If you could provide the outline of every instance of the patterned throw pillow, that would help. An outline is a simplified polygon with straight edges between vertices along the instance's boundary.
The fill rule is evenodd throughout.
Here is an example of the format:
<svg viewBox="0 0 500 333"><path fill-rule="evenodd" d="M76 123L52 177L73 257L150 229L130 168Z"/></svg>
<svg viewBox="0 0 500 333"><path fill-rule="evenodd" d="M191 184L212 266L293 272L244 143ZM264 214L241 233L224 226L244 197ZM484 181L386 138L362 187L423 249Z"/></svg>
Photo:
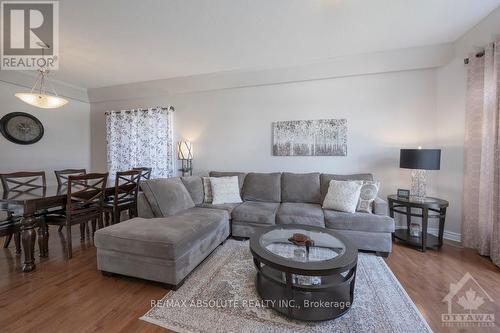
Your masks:
<svg viewBox="0 0 500 333"><path fill-rule="evenodd" d="M357 211L359 212L372 213L372 206L373 202L377 196L380 186L380 182L376 181L364 181L361 189L359 201L357 207Z"/></svg>
<svg viewBox="0 0 500 333"><path fill-rule="evenodd" d="M237 203L242 203L237 175L232 177L210 177L211 187L213 198L212 204Z"/></svg>
<svg viewBox="0 0 500 333"><path fill-rule="evenodd" d="M360 196L360 191L364 181L342 181L330 180L329 187L322 206L325 209L331 209L351 213L355 213Z"/></svg>
<svg viewBox="0 0 500 333"><path fill-rule="evenodd" d="M211 186L210 177L202 177L204 192L204 201L202 202L206 203L211 204L213 200L212 190Z"/></svg>

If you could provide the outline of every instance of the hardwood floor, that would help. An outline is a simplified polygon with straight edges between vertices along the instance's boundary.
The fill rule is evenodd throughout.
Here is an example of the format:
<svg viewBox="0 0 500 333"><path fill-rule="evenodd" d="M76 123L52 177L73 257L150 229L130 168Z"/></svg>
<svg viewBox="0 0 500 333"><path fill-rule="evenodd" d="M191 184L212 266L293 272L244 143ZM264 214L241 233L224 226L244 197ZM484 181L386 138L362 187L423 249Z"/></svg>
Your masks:
<svg viewBox="0 0 500 333"><path fill-rule="evenodd" d="M96 251L90 240L80 243L78 226L74 226L73 235L73 259L68 261L64 255L65 237L58 233L56 228L51 228L49 247L49 258L40 260L36 252L37 271L30 273L20 272L21 256L14 255L14 247L0 250L0 332L165 332L166 330L137 319L149 310L151 300L161 299L168 291L162 286L137 279L102 276L96 269L95 255ZM466 272L470 272L474 277L496 302L488 311L493 311L497 319L497 326L493 329L467 329L462 331L473 332L500 331L500 270L487 259L480 256L469 250L447 245L440 251L419 252L410 248L395 244L393 252L386 261L435 332L455 332L459 330L441 327L441 313L446 312L446 304L441 301L449 291L449 284L458 281Z"/></svg>

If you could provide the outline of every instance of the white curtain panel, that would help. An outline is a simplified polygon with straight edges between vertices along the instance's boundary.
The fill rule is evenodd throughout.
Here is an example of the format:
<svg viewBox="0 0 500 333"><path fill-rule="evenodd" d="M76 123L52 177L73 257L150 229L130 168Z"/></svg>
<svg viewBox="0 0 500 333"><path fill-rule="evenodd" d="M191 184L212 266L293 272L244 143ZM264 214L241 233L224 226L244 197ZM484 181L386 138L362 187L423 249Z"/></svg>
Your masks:
<svg viewBox="0 0 500 333"><path fill-rule="evenodd" d="M164 178L174 176L173 113L169 107L154 107L147 109L126 110L118 111L111 111L106 113L107 144L107 158L109 177L114 180L116 172L129 170L135 167L151 167L152 171L151 178Z"/></svg>
<svg viewBox="0 0 500 333"><path fill-rule="evenodd" d="M496 265L500 266L500 124L500 38L494 43L487 45L483 57L470 56L468 68L465 144L464 192L462 240L464 246L477 249L481 255L489 256Z"/></svg>

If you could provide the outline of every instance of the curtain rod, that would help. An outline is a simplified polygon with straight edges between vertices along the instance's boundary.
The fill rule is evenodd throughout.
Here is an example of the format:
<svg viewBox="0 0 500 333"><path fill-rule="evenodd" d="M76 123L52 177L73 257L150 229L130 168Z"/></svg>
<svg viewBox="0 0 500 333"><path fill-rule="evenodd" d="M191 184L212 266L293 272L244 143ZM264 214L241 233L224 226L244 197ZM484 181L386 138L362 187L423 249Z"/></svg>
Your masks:
<svg viewBox="0 0 500 333"><path fill-rule="evenodd" d="M139 108L137 109L129 110L111 111L106 111L105 114L116 113L128 113L140 111L143 112L150 110L147 108ZM167 109L170 111L175 111L175 108L172 106L167 107L169 108L164 107L160 107L160 109ZM151 107L154 108L156 107Z"/></svg>
<svg viewBox="0 0 500 333"><path fill-rule="evenodd" d="M485 51L482 51L475 54L475 56L476 58L480 58L484 56L485 55ZM466 64L466 66L469 62L469 58L464 58L464 64Z"/></svg>

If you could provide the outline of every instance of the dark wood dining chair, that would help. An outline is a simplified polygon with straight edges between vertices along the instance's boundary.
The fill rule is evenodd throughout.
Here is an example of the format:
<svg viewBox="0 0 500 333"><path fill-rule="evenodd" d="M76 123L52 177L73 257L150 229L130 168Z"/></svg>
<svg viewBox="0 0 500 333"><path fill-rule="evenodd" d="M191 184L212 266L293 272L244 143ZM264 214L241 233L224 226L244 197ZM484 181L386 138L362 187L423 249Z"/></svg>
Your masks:
<svg viewBox="0 0 500 333"><path fill-rule="evenodd" d="M90 220L92 224L92 232L95 232L96 224L103 227L103 210L108 173L91 173L84 175L72 175L68 176L67 191L67 200L64 215L57 214L53 215L49 214L45 215L45 223L48 225L62 225L66 226L67 244L67 253L68 259L72 259L72 248L71 225L80 224L80 231L83 235L87 224Z"/></svg>
<svg viewBox="0 0 500 333"><path fill-rule="evenodd" d="M23 193L29 192L38 189L42 189L46 188L46 179L44 171L39 171L35 172L17 172L0 174L0 178L5 196L8 194L9 199L10 198L14 197L11 195L18 196Z"/></svg>
<svg viewBox="0 0 500 333"><path fill-rule="evenodd" d="M86 174L86 169L65 169L61 170L56 170L54 171L59 189L63 189L67 187L68 181L68 177L71 175L82 175ZM61 224L58 229L59 232L61 232L64 226L64 225Z"/></svg>
<svg viewBox="0 0 500 333"><path fill-rule="evenodd" d="M79 175L86 174L86 169L64 169L62 170L56 170L54 171L56 178L58 186L58 187L67 186L68 180L68 176L73 175Z"/></svg>
<svg viewBox="0 0 500 333"><path fill-rule="evenodd" d="M15 216L12 215L12 212L4 210L0 211L0 237L4 236L7 237L3 248L7 248L13 236L14 236L15 246L16 250L16 254L20 254L21 252L20 231L21 233L21 217Z"/></svg>
<svg viewBox="0 0 500 333"><path fill-rule="evenodd" d="M119 223L122 210L128 212L130 218L137 216L137 199L139 187L139 182L142 176L141 170L129 170L131 171L118 172L116 173L114 194L112 198L106 202L104 207L105 215L105 222L107 226L111 222L113 224Z"/></svg>
<svg viewBox="0 0 500 333"><path fill-rule="evenodd" d="M132 169L133 170L137 170L141 171L141 180L149 180L151 176L152 168L148 167L137 167Z"/></svg>
<svg viewBox="0 0 500 333"><path fill-rule="evenodd" d="M30 172L26 172L22 172L4 173L0 175L0 180L2 185L4 198L9 198L14 199L25 193L29 193L38 190L44 191L46 188L46 179L44 171ZM4 248L8 247L14 235L16 241L20 239L19 231L16 233L5 234ZM15 213L16 217L20 217L22 212ZM2 209L7 209L7 207L0 207ZM12 215L12 212L8 213ZM14 230L11 227L10 230Z"/></svg>

